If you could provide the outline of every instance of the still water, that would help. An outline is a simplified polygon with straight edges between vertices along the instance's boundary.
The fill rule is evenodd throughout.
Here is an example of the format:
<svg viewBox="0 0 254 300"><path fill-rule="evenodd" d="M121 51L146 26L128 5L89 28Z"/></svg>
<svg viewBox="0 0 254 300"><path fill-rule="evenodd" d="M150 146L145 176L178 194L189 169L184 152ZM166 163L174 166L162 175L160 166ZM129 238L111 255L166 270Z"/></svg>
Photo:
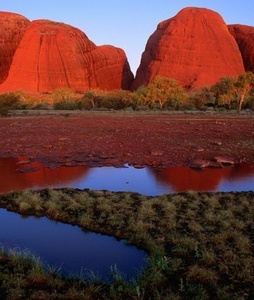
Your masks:
<svg viewBox="0 0 254 300"><path fill-rule="evenodd" d="M53 169L49 168L42 164L37 162L25 164L20 164L21 158L2 158L0 161L0 193L6 193L12 191L17 191L27 189L36 189L48 187L56 188L69 187L82 189L87 188L92 189L118 191L131 191L153 196L167 193L171 193L191 191L245 191L254 190L254 165L243 165L228 167L217 169L210 169L199 171L186 167L176 167L159 170L148 168L139 169L129 166L122 168L106 167L90 168L85 166L65 167L61 167Z"/></svg>
<svg viewBox="0 0 254 300"><path fill-rule="evenodd" d="M119 241L113 237L84 231L79 227L52 221L44 217L38 218L30 216L25 218L16 213L10 212L4 209L0 209L0 244L10 249L17 248L21 250L27 249L38 257L38 256L50 266L60 268L63 275L78 274L89 275L89 270L103 278L110 278L110 268L116 266L118 270L124 273L128 279L136 276L139 270L141 270L145 265L147 254L134 246L126 245L123 240Z"/></svg>
<svg viewBox="0 0 254 300"><path fill-rule="evenodd" d="M18 191L26 189L39 189L49 187L54 188L69 187L82 189L86 188L100 190L123 191L132 191L147 195L158 195L166 193L171 193L191 191L245 191L254 190L254 166L245 165L199 171L184 167L169 168L162 170L148 168L138 169L128 166L121 168L106 167L92 168L84 166L49 168L39 162L25 163L24 158L1 158L0 163L0 193L6 193L12 191ZM22 249L26 248L38 255L50 265L61 267L63 274L78 273L82 270L88 269L106 278L111 266L115 265L129 277L138 272L145 263L146 254L135 247L125 245L123 241L118 241L111 237L83 231L78 227L59 223L51 221L46 218L23 217L18 214L8 212L0 208L0 243L12 247L18 246Z"/></svg>

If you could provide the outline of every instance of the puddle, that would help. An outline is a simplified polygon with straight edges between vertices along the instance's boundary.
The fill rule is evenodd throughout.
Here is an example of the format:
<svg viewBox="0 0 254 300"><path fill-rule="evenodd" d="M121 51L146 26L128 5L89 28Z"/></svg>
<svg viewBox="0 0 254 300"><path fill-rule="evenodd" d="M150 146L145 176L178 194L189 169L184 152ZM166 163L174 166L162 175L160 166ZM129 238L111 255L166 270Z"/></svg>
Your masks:
<svg viewBox="0 0 254 300"><path fill-rule="evenodd" d="M167 193L171 193L191 191L210 191L214 192L219 191L245 191L254 190L254 165L242 165L222 168L220 169L209 169L202 171L193 170L187 167L180 167L168 168L161 171L149 168L137 169L129 166L124 168L104 167L90 168L85 166L65 167L61 167L54 169L49 168L40 163L20 164L21 159L17 158L2 158L0 161L0 193L6 193L12 191L18 191L26 189L38 189L48 187L54 188L69 187L82 189L87 188L92 189L118 191L131 191L153 196Z"/></svg>
<svg viewBox="0 0 254 300"><path fill-rule="evenodd" d="M219 169L211 169L199 171L184 167L168 168L161 171L149 168L138 169L128 166L124 168L105 167L91 168L84 166L49 168L41 163L28 163L21 158L0 158L0 193L6 193L12 191L18 191L26 189L39 189L49 187L54 188L69 187L83 189L87 188L99 190L122 191L130 191L152 196L161 194L191 191L254 191L254 166L246 165L236 166ZM18 246L22 249L28 249L40 257L50 265L60 266L63 274L80 273L82 267L84 271L89 269L105 278L109 275L110 266L117 265L118 269L126 274L129 278L135 276L145 263L146 254L142 251L133 246L128 246L112 237L83 231L78 227L50 221L46 218L23 217L18 214L8 212L0 208L0 243L10 247Z"/></svg>
<svg viewBox="0 0 254 300"><path fill-rule="evenodd" d="M123 240L119 241L113 237L84 231L78 227L52 221L44 217L38 218L29 216L23 217L17 213L9 212L4 209L0 209L0 244L10 248L14 248L27 249L51 266L61 267L62 275L79 274L83 272L84 276L90 269L94 274L98 274L104 279L110 277L110 267L115 266L130 279L137 276L138 271L142 269L145 265L147 254L143 251L134 246L126 245Z"/></svg>

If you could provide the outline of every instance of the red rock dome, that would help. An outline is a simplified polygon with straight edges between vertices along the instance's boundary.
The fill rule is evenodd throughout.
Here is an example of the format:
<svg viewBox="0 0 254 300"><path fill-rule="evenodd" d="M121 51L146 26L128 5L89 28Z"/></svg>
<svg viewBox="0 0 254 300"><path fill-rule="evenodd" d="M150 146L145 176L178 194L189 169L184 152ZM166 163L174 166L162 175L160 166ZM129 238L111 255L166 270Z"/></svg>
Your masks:
<svg viewBox="0 0 254 300"><path fill-rule="evenodd" d="M230 32L234 37L239 47L243 60L245 68L246 71L250 71L254 72L254 27L250 26L242 25L229 25L228 27Z"/></svg>
<svg viewBox="0 0 254 300"><path fill-rule="evenodd" d="M130 70L124 50L111 46L104 46L98 47L80 30L72 26L47 20L37 20L30 23L21 41L13 59L8 78L0 87L1 92L13 90L18 90L44 92L50 92L57 88L70 88L75 91L84 91L93 88L114 89L123 88L128 89L133 80L133 76Z"/></svg>
<svg viewBox="0 0 254 300"><path fill-rule="evenodd" d="M15 52L26 29L26 28L30 21L24 17L18 14L7 12L0 12L0 54L1 52L0 61L0 84L7 78L8 74L12 61Z"/></svg>
<svg viewBox="0 0 254 300"><path fill-rule="evenodd" d="M142 85L147 85L157 75L169 77L177 80L183 87L191 89L202 86L216 83L221 77L238 75L244 73L244 68L242 58L237 44L235 40L229 32L227 26L219 14L211 10L203 8L185 8L179 12L176 16L160 23L155 31L150 37L148 41L139 66L133 86L133 90Z"/></svg>

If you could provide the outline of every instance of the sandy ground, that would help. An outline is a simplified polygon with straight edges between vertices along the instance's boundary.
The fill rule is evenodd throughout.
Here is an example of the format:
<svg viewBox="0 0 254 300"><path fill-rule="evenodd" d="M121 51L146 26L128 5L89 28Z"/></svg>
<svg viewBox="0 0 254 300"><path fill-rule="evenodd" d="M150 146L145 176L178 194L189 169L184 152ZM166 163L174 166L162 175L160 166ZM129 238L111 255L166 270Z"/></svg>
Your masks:
<svg viewBox="0 0 254 300"><path fill-rule="evenodd" d="M213 114L209 113L197 114L154 113L84 112L58 112L57 114L48 112L28 112L28 115L17 115L0 119L0 157L24 156L29 158L33 161L41 161L51 166L60 165L116 166L127 164L137 167L149 166L163 168L173 166L186 166L196 159L212 159L216 156L223 156L232 158L237 163L254 163L254 113L244 113L239 115L235 113Z"/></svg>

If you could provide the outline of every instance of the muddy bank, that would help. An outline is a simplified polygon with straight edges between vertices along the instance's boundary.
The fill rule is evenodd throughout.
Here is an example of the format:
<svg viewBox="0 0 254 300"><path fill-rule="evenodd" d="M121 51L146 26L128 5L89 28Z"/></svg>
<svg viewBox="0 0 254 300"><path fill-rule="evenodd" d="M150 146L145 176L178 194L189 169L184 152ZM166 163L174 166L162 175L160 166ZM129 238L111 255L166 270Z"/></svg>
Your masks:
<svg viewBox="0 0 254 300"><path fill-rule="evenodd" d="M60 165L116 166L121 166L128 164L138 167L148 166L157 167L186 166L196 159L210 160L214 157L219 156L232 158L236 163L254 163L254 114L245 115L227 114L171 114L149 113L130 113L100 112L66 113L17 116L0 118L0 157L26 156L33 161L41 161L51 166Z"/></svg>

